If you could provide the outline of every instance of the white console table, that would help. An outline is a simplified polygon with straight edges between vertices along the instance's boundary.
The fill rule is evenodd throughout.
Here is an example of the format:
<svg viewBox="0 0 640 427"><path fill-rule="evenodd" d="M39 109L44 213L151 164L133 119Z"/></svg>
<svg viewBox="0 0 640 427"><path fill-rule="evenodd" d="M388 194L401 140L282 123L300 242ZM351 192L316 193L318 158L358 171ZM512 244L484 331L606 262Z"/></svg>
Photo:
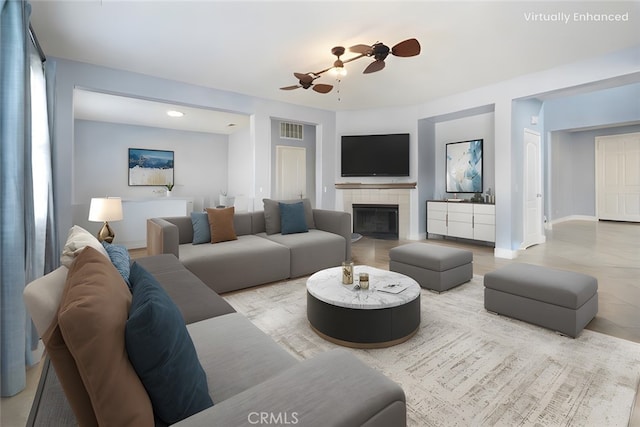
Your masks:
<svg viewBox="0 0 640 427"><path fill-rule="evenodd" d="M427 201L427 238L430 233L439 235L491 242L495 242L495 204L481 204L466 202Z"/></svg>
<svg viewBox="0 0 640 427"><path fill-rule="evenodd" d="M117 236L117 243L123 245L129 249L146 247L146 222L147 218L191 215L190 214L193 210L193 199L185 198L164 197L137 199L122 199L123 213L123 220L111 224Z"/></svg>

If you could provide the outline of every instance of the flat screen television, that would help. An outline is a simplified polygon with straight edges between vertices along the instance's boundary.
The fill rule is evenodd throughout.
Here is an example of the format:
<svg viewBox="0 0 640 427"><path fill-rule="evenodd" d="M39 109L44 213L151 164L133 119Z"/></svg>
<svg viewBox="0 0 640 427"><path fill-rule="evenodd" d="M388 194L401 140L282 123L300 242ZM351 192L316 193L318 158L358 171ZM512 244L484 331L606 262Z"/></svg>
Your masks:
<svg viewBox="0 0 640 427"><path fill-rule="evenodd" d="M368 135L345 135L341 137L341 177L388 176L410 176L409 171L410 156L409 133L400 134Z"/></svg>

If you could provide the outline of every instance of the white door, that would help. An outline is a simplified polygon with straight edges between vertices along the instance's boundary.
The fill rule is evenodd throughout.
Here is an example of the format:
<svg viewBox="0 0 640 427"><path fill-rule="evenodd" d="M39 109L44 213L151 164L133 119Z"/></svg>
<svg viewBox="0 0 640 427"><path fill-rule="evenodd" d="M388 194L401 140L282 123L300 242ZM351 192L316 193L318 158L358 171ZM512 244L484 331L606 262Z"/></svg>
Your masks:
<svg viewBox="0 0 640 427"><path fill-rule="evenodd" d="M640 222L640 133L598 137L596 139L596 197L597 215L598 219Z"/></svg>
<svg viewBox="0 0 640 427"><path fill-rule="evenodd" d="M276 199L299 199L305 197L306 193L306 149L301 147L283 146L276 146L276 190L275 188Z"/></svg>
<svg viewBox="0 0 640 427"><path fill-rule="evenodd" d="M542 195L541 190L542 186L541 147L541 139L540 134L528 129L524 129L524 216L523 221L524 227L522 249L545 242L546 239L543 233Z"/></svg>

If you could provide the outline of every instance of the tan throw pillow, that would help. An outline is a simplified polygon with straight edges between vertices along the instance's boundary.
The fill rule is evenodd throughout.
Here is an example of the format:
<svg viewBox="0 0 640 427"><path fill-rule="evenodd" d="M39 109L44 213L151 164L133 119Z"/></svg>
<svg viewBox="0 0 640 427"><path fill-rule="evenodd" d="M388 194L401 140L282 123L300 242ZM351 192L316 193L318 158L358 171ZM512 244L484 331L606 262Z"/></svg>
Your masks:
<svg viewBox="0 0 640 427"><path fill-rule="evenodd" d="M217 243L226 241L237 240L237 236L234 227L234 207L230 207L226 208L208 208L206 209L210 226L211 236L211 243Z"/></svg>
<svg viewBox="0 0 640 427"><path fill-rule="evenodd" d="M76 417L77 424L81 426L99 426L87 391L78 370L75 360L66 345L61 333L56 315L51 325L42 336L42 340L69 403Z"/></svg>
<svg viewBox="0 0 640 427"><path fill-rule="evenodd" d="M129 361L125 348L125 326L128 315L132 297L122 277L108 258L104 256L92 247L86 247L76 258L69 270L66 285L58 315L58 322L64 341L72 354L85 387L90 398L95 416L99 425L130 426L154 426L154 419L151 403L145 389Z"/></svg>

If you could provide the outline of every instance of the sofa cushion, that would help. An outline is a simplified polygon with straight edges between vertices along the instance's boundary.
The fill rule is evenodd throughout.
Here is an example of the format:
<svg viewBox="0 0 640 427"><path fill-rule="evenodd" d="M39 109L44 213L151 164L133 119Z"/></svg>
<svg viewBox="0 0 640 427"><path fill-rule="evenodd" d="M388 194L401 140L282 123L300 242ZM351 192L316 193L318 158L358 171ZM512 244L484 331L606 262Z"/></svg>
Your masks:
<svg viewBox="0 0 640 427"><path fill-rule="evenodd" d="M308 232L308 228L306 222L304 209L302 201L295 203L279 203L279 207L281 220L281 234L290 234Z"/></svg>
<svg viewBox="0 0 640 427"><path fill-rule="evenodd" d="M119 273L107 258L92 247L86 247L76 258L68 272L66 285L59 311L58 320L64 341L72 354L92 404L93 410L99 425L152 425L154 421L151 403L147 394L128 358L125 348L124 331L131 301L131 294Z"/></svg>
<svg viewBox="0 0 640 427"><path fill-rule="evenodd" d="M130 255L126 247L119 245L112 244L105 241L101 243L107 252L110 259L112 263L121 275L129 287L130 285L129 281L130 269L130 264L131 262Z"/></svg>
<svg viewBox="0 0 640 427"><path fill-rule="evenodd" d="M127 352L133 366L145 387L151 400L155 412L161 420L169 424L177 422L213 405L207 386L207 380L180 312L176 306L152 275L137 263L131 267L132 299L130 312L125 329L125 341Z"/></svg>
<svg viewBox="0 0 640 427"><path fill-rule="evenodd" d="M297 364L296 359L279 344L253 324L249 319L239 313L232 313L188 325L187 328L191 336L203 367L207 375L210 393L217 406L223 401L240 393ZM250 408L252 402L247 402Z"/></svg>
<svg viewBox="0 0 640 427"><path fill-rule="evenodd" d="M282 234L267 235L266 233L259 233L258 236L270 241L275 242L289 249L290 253L290 277L298 277L316 272L322 269L340 265L344 258L346 241L342 236L332 233L316 229L311 229L308 233Z"/></svg>
<svg viewBox="0 0 640 427"><path fill-rule="evenodd" d="M308 229L316 228L313 216L313 210L309 199L283 200L281 201L264 198L263 201L264 208L265 230L268 235L280 233L281 231L281 223L279 203L297 203L302 201L305 212L305 217Z"/></svg>
<svg viewBox="0 0 640 427"><path fill-rule="evenodd" d="M237 240L208 245L195 245L187 244L179 246L180 260L184 266L192 272L210 288L219 293L232 291L288 278L290 270L290 252L288 248L269 240L253 235L239 236Z"/></svg>
<svg viewBox="0 0 640 427"><path fill-rule="evenodd" d="M221 315L235 312L232 306L208 287L190 271L172 254L161 254L136 259L136 262L151 274L163 288L181 312L186 324ZM216 245L196 246L190 245L189 248L201 248L216 247Z"/></svg>
<svg viewBox="0 0 640 427"><path fill-rule="evenodd" d="M234 227L234 207L230 207L226 208L218 208L214 209L210 208L206 209L210 226L211 239L211 243L216 243L228 241L237 240L237 236Z"/></svg>
<svg viewBox="0 0 640 427"><path fill-rule="evenodd" d="M66 242L61 255L61 262L64 266L69 267L77 255L87 246L91 246L108 259L108 254L98 239L86 230L74 224L69 230Z"/></svg>
<svg viewBox="0 0 640 427"><path fill-rule="evenodd" d="M191 219L193 227L193 239L192 244L197 245L195 244L211 243L211 237L210 226L207 212L191 212Z"/></svg>

